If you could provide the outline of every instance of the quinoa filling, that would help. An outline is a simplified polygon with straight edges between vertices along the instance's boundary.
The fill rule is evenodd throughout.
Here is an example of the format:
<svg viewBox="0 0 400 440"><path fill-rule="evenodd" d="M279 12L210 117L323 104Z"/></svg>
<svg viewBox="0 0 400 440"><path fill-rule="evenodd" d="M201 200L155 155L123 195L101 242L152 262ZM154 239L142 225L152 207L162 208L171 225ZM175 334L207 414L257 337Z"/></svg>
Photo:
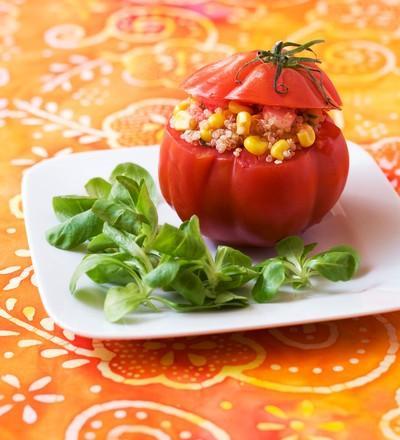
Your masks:
<svg viewBox="0 0 400 440"><path fill-rule="evenodd" d="M220 153L230 152L238 157L244 149L255 155L265 157L266 161L278 164L293 157L301 149L311 147L314 143L322 122L326 119L326 114L323 110L315 109L295 109L271 106L243 104L235 101L229 101L225 107L210 108L191 96L177 105L170 120L170 126L181 133L181 138L187 142L206 147L214 148Z"/></svg>

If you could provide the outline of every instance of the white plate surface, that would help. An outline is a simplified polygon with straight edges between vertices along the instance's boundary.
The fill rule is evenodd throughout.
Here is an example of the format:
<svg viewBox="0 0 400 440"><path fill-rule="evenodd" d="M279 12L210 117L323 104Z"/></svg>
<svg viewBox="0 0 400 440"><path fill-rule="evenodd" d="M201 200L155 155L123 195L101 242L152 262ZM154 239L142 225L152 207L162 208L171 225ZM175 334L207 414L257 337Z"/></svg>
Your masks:
<svg viewBox="0 0 400 440"><path fill-rule="evenodd" d="M83 256L77 252L59 250L49 245L44 238L46 230L58 223L51 209L51 200L54 195L82 193L83 184L93 176L108 177L111 171L118 163L129 161L138 163L148 169L157 182L158 146L80 153L65 157L43 161L26 172L23 181L23 200L28 238L40 293L46 310L58 325L77 334L95 338L118 339L138 339L168 337L266 328L365 315L400 309L400 200L372 158L358 146L349 142L350 158L350 175L344 192L339 202L320 224L309 229L304 235L305 241L317 241L321 248L339 244L352 244L362 255L362 265L357 278L347 283L330 283L320 282L313 291L297 294L282 293L275 302L267 304L253 304L248 308L236 310L180 314L170 311L158 313L134 313L116 325L106 321L102 308L102 297L95 293L87 294L81 299L72 296L68 289L69 279ZM177 215L165 202L159 206L160 223L180 224ZM268 254L258 251L253 256L258 258ZM91 287L88 278L80 287Z"/></svg>

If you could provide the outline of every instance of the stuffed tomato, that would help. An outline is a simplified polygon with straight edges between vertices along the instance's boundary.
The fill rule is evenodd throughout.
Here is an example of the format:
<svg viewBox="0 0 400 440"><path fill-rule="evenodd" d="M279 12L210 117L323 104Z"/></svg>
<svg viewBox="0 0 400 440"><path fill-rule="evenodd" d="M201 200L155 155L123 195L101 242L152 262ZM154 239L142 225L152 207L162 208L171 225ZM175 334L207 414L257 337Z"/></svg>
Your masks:
<svg viewBox="0 0 400 440"><path fill-rule="evenodd" d="M211 239L221 242L239 245L268 246L288 235L296 234L319 222L335 204L343 190L347 178L349 162L347 147L342 133L326 112L340 107L341 101L334 87L326 75L318 66L319 60L309 56L302 56L302 51L312 51L311 46L320 41L313 41L304 45L278 42L272 51L240 53L200 69L182 84L189 97L176 106L169 122L160 152L159 179L162 192L166 200L176 211L183 221L195 214L199 217L202 232Z"/></svg>

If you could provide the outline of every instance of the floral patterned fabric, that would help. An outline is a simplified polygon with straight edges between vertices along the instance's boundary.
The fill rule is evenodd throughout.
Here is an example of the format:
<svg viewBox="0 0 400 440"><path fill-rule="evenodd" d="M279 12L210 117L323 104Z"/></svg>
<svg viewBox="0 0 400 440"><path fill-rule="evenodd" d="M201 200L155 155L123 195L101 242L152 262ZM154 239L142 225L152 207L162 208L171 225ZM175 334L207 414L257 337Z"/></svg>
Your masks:
<svg viewBox="0 0 400 440"><path fill-rule="evenodd" d="M399 74L397 59L400 54L399 1L389 0L270 0L174 0L137 2L125 0L6 0L0 1L0 198L0 440L82 439L233 440L289 440L400 439L400 365L398 361L400 313L255 332L154 341L104 341L84 339L56 326L44 311L38 294L25 235L20 193L21 176L27 168L46 158L82 151L159 143L164 125L173 105L184 96L177 86L192 70L236 51L270 47L277 40L303 41L323 37L328 42L317 50L344 100L344 112L333 115L349 139L359 143L373 155L395 188L400 191Z"/></svg>

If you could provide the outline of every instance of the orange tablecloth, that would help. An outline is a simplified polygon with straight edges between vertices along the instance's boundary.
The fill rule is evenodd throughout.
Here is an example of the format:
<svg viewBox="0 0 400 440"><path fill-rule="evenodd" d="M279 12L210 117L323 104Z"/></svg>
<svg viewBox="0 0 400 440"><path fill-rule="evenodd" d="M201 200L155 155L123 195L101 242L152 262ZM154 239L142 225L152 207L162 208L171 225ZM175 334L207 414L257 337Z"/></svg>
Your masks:
<svg viewBox="0 0 400 440"><path fill-rule="evenodd" d="M400 439L400 366L398 360L400 313L267 331L149 342L112 342L85 340L55 326L43 309L37 291L25 235L19 185L24 170L43 159L80 151L150 144L160 140L165 116L181 95L176 85L194 68L238 50L270 47L276 39L303 41L323 36L328 42L317 49L325 67L340 90L345 111L334 116L348 138L362 144L372 153L395 187L399 189L399 70L395 57L400 55L399 1L334 1L280 0L272 1L198 0L134 1L102 0L6 0L0 2L0 192L1 198L0 213L0 440L83 439L179 439L206 440L311 439Z"/></svg>

